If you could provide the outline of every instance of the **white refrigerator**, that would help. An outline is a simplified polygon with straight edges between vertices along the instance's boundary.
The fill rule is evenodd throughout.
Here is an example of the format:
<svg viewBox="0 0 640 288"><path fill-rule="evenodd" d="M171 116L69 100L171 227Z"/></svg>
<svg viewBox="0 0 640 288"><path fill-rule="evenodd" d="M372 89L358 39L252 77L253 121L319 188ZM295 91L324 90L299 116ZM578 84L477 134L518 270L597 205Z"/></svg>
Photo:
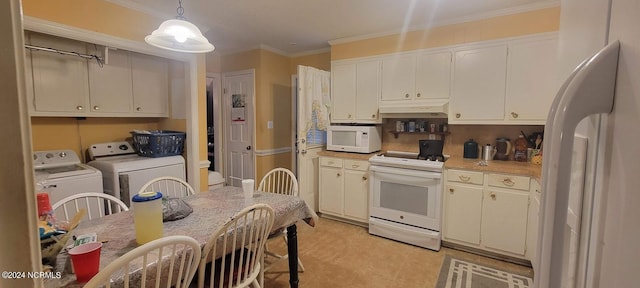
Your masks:
<svg viewBox="0 0 640 288"><path fill-rule="evenodd" d="M561 0L559 61L565 79L554 101L545 127L540 218L540 230L534 282L534 287L640 287L638 276L640 256L640 176L640 150L636 143L640 142L640 42L640 0ZM585 164L577 169L574 146L575 134L586 137L587 147ZM577 174L584 174L581 189L575 189L576 181L570 180ZM568 72L577 66L570 76ZM600 50L594 57L589 55Z"/></svg>

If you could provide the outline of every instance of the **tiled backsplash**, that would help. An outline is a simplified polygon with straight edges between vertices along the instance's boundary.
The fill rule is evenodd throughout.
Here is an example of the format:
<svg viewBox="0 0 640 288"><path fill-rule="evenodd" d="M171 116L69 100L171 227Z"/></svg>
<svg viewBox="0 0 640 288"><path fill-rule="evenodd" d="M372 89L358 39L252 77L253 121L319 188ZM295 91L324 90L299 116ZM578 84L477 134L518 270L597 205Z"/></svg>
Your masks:
<svg viewBox="0 0 640 288"><path fill-rule="evenodd" d="M496 145L496 138L505 137L511 139L512 143L517 139L521 131L528 135L534 132L542 132L545 127L541 125L448 125L448 129L451 134L444 135L445 141L443 153L456 157L462 157L464 142L472 138L477 142L479 147L488 144ZM412 152L419 152L418 140L429 139L429 134L425 133L406 133L398 134L396 139L395 134L389 131L396 131L396 121L405 121L414 120L417 122L426 121L430 123L440 124L447 123L447 119L393 119L389 118L383 120L382 150L386 151L390 150Z"/></svg>

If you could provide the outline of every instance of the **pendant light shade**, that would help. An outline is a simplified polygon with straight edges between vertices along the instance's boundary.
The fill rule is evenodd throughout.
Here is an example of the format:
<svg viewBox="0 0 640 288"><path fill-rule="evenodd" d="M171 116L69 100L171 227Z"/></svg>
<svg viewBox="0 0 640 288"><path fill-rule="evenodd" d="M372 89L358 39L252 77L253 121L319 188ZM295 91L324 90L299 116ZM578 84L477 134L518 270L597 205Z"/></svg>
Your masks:
<svg viewBox="0 0 640 288"><path fill-rule="evenodd" d="M182 0L179 0L179 5L177 9L178 16L174 19L164 21L159 27L149 35L145 37L145 42L153 46L173 51L191 53L204 53L213 51L215 48L202 34L200 30L193 24L189 22L182 16L184 11L182 7Z"/></svg>

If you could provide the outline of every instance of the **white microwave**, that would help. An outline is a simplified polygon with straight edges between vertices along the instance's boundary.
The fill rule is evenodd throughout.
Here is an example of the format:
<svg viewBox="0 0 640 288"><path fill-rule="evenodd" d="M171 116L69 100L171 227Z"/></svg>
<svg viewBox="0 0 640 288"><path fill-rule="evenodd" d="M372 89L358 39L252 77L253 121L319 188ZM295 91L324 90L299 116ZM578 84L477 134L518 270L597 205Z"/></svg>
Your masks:
<svg viewBox="0 0 640 288"><path fill-rule="evenodd" d="M381 148L381 126L345 126L331 125L327 131L327 150L347 152L368 153L379 151Z"/></svg>

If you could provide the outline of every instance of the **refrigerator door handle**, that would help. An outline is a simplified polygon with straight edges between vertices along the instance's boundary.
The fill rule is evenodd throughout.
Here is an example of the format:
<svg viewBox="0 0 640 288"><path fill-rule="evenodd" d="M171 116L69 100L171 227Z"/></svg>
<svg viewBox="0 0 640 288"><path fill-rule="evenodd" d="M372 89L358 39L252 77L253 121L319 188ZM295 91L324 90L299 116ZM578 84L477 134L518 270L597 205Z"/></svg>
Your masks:
<svg viewBox="0 0 640 288"><path fill-rule="evenodd" d="M594 55L580 64L562 85L553 102L545 125L542 182L542 193L540 220L542 224L542 232L538 236L538 267L534 267L535 271L534 287L561 287L563 276L567 271L563 271L563 249L568 206L573 144L575 128L581 120L593 114L610 113L613 108L620 41L616 41L605 47Z"/></svg>

